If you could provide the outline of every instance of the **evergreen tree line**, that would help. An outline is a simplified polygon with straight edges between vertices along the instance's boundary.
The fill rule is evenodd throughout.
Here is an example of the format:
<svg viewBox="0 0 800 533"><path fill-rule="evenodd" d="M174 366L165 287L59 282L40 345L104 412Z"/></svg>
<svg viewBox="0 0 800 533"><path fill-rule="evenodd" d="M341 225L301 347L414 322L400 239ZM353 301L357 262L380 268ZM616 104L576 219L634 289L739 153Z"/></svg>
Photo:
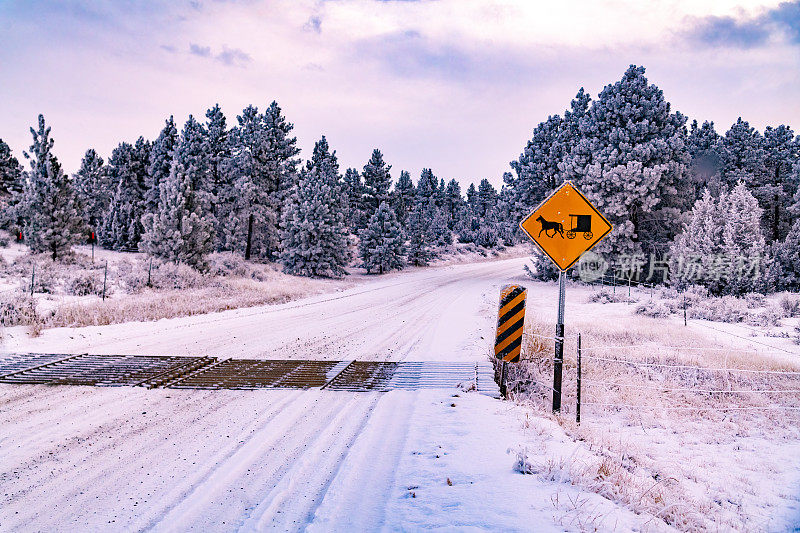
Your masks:
<svg viewBox="0 0 800 533"><path fill-rule="evenodd" d="M123 142L113 150L107 162L93 149L87 150L75 175L65 175L52 151L53 140L41 114L36 128L30 128L34 143L24 155L31 169L25 170L0 139L0 200L4 209L0 225L21 234L34 252L47 252L55 259L68 253L72 244L93 234L104 248L126 251L141 250L154 256L204 269L208 253L224 251L281 262L287 272L307 276L342 276L356 253L367 272L381 273L411 265L425 265L455 240L491 248L514 240L497 190L485 179L469 187L464 198L458 181L438 179L429 168L423 170L416 186L408 172L402 170L395 184L381 152L376 149L361 171L350 167L341 174L337 157L324 136L315 145L310 159L302 166L292 124L287 121L276 101L262 112L252 105L244 109L230 129L218 104L207 111L204 122L190 116L179 132L173 117L167 119L158 137L152 142L141 137L134 143Z"/></svg>
<svg viewBox="0 0 800 533"><path fill-rule="evenodd" d="M499 202L510 207L509 222L517 222L565 180L572 180L614 225L614 231L594 249L620 271L619 258L638 258L642 274L657 273L651 281L663 281L667 274L686 274L688 258L701 265L708 279L687 276L674 282L698 281L718 293L739 293L751 290L800 290L800 140L788 126L767 127L762 133L740 118L723 134L718 133L713 122L694 120L687 128L687 117L673 109L659 88L647 81L644 67L630 66L618 82L605 86L595 101L581 88L563 115L553 115L537 126L518 160L511 162L512 171L505 174ZM755 276L751 263L735 265L719 280L712 272L721 270L720 257L760 260ZM537 273L544 278L553 278L556 272L545 259L539 258ZM516 231L514 224L505 231Z"/></svg>

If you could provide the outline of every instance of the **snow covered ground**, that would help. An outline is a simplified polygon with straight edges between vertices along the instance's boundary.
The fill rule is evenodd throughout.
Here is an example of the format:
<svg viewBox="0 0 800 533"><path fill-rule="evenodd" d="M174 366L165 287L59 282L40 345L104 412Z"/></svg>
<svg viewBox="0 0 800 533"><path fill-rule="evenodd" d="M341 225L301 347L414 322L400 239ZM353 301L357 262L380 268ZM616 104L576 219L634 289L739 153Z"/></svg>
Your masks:
<svg viewBox="0 0 800 533"><path fill-rule="evenodd" d="M552 417L532 408L457 389L360 393L307 390L216 391L0 385L0 530L184 530L290 530L333 531L434 529L532 531L595 530L671 530L669 525L647 513L636 514L612 495L602 496L579 481L606 453L570 436ZM555 286L525 279L522 258L484 263L446 266L371 278L349 289L284 304L152 322L47 331L31 339L23 328L6 328L4 350L69 353L199 355L245 358L477 361L485 359L491 348L499 286L513 281L529 286L528 314L548 321L555 311ZM693 443L665 428L657 435L642 435L638 424L629 424L625 437L663 464L695 454L693 490L702 491L709 476L716 485L755 486L753 494L742 494L741 512L752 515L751 529L777 530L800 523L800 448L796 439L769 442L756 435L719 434L709 441L700 424L685 428L696 436ZM571 285L568 292L567 321L576 325L646 319L631 316L632 305L586 303L593 289ZM587 432L603 432L602 423L587 413Z"/></svg>

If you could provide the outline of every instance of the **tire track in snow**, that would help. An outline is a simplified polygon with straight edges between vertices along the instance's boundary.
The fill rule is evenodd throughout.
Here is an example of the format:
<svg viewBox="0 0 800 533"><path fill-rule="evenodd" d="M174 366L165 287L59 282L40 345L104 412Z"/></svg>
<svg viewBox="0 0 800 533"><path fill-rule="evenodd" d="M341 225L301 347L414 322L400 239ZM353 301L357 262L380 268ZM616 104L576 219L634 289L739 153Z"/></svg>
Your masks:
<svg viewBox="0 0 800 533"><path fill-rule="evenodd" d="M290 461L295 460L330 426L330 421L346 417L362 403L358 398L347 394L333 396L329 393L314 391L304 391L292 402L224 460L215 463L212 470L195 480L188 492L184 489L168 498L172 503L169 509L147 524L138 528L159 531L183 530L190 525L202 529L206 525L234 524L239 522L258 501L265 490L276 485L291 467Z"/></svg>

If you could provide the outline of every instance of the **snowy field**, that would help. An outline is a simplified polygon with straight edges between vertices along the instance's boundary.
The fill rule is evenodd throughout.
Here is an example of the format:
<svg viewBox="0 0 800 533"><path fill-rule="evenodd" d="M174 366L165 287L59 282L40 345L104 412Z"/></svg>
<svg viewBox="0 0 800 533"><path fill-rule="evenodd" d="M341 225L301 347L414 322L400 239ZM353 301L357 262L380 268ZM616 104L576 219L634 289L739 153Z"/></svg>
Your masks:
<svg viewBox="0 0 800 533"><path fill-rule="evenodd" d="M531 401L507 402L464 390L395 391L387 393L354 393L310 390L212 391L0 385L2 487L1 530L260 530L338 531L443 529L524 531L721 529L784 530L800 525L800 439L790 427L774 433L754 424L746 433L736 421L685 417L654 429L648 418L587 410L580 430L570 420L572 404L560 421ZM348 289L283 304L150 322L46 330L32 339L23 327L6 328L4 351L73 353L196 355L245 358L482 361L491 350L499 287L512 281L529 287L528 313L531 324L551 324L555 309L555 285L529 281L523 273L524 258L482 263L444 266L371 278ZM596 483L605 464L616 464L623 439L628 456L638 460L630 474L655 471L675 480L665 498L678 491L697 507L683 514L702 515L683 524L661 519L676 514L663 503L663 516L631 503L622 486ZM634 305L590 303L594 288L569 286L566 312L568 332L629 324L633 330L684 328L675 317L657 320L633 315ZM800 351L786 339L757 339L761 344L692 323L681 339L735 348L762 346L764 359L782 353L780 364L790 364ZM731 499L718 509L713 499ZM658 478L649 485L661 490Z"/></svg>

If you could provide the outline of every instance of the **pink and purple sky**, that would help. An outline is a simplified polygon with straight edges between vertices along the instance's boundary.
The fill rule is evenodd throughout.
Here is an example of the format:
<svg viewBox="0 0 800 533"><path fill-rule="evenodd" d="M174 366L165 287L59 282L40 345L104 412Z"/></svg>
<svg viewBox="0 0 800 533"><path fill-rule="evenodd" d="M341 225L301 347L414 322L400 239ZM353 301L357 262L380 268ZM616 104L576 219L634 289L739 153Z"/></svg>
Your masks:
<svg viewBox="0 0 800 533"><path fill-rule="evenodd" d="M464 184L486 177L498 186L509 161L519 156L534 126L551 114L562 113L581 85L595 97L604 85L617 81L630 63L646 66L649 80L659 86L676 109L697 120L713 120L722 133L740 116L758 128L783 123L800 129L800 1L608 0L547 2L448 0L396 1L355 0L177 1L0 0L0 135L20 158L30 144L29 128L41 112L52 127L56 154L69 172L75 171L86 148L94 147L106 158L119 142L156 136L170 113L182 124L190 113L202 119L207 108L219 102L232 126L244 106L251 103L262 109L275 99L293 123L304 157L324 133L345 166L362 167L376 146L382 150L396 177L401 169L409 170L416 181L422 167L431 167L439 177L459 179Z"/></svg>

